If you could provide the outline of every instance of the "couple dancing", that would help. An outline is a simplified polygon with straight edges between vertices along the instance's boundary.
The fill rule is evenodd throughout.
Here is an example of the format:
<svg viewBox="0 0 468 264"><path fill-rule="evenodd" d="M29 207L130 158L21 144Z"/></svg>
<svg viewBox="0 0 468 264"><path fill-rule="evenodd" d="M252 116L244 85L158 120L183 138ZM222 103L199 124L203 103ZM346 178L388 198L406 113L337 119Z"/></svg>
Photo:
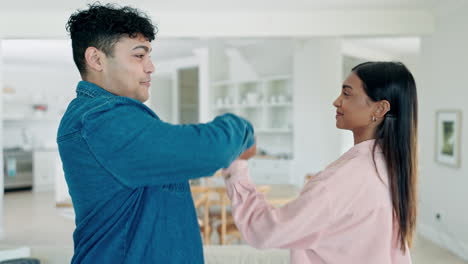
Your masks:
<svg viewBox="0 0 468 264"><path fill-rule="evenodd" d="M176 125L161 121L157 114L143 104L148 99L151 76L155 69L150 56L157 29L146 15L137 9L110 5L92 4L86 9L75 12L66 24L72 41L73 57L82 78L76 89L76 98L72 100L60 123L57 139L64 172L76 214L73 263L203 263L203 249L188 180L209 175L223 167L234 219L244 239L256 248L282 248L291 250L291 263L375 263L402 264L411 263L409 248L416 222L417 126L417 100L415 82L412 75L403 64L394 62L369 62L358 65L350 72L333 104L336 109L336 127L353 131L355 146L307 182L298 198L280 208L271 207L257 191L250 178L247 162L256 152L254 130L249 122L232 114L223 115L206 124Z"/></svg>

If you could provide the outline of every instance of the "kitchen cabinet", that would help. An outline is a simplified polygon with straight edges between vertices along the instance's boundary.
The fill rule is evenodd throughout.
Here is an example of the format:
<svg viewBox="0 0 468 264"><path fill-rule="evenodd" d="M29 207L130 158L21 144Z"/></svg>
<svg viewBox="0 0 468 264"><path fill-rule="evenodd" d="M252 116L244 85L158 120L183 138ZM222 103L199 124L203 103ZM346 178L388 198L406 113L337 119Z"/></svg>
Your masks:
<svg viewBox="0 0 468 264"><path fill-rule="evenodd" d="M292 91L292 77L289 75L277 75L251 80L235 81L231 80L219 81L212 83L213 98L212 105L213 112L215 116L226 113L233 113L245 118L253 124L258 141L258 149L264 151L269 155L280 155L284 157L292 158L293 146L293 120L292 116L293 112Z"/></svg>
<svg viewBox="0 0 468 264"><path fill-rule="evenodd" d="M213 102L215 114L220 114L230 112L240 115L251 121L259 133L291 133L292 129L291 116L292 108L291 83L292 81L290 76L285 75L283 76L272 76L256 80L244 81L225 81L215 82L212 84L215 95L215 101Z"/></svg>
<svg viewBox="0 0 468 264"><path fill-rule="evenodd" d="M258 159L254 158L254 159L249 160L249 167L252 180L257 184L290 184L291 182L290 176L291 176L290 170L291 166L291 160L281 159Z"/></svg>
<svg viewBox="0 0 468 264"><path fill-rule="evenodd" d="M39 149L33 151L33 191L37 192L48 191L54 190L55 176L57 169L58 164L60 164L59 155L57 149Z"/></svg>

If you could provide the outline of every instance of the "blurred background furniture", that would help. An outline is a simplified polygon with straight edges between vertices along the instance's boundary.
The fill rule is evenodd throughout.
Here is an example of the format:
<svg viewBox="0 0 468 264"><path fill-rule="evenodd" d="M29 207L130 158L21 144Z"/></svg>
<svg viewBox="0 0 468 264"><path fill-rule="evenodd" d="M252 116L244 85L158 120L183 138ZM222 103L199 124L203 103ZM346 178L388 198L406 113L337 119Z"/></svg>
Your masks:
<svg viewBox="0 0 468 264"><path fill-rule="evenodd" d="M197 210L199 221L204 243L206 245L214 243L221 245L231 244L235 242L242 245L242 237L235 224L231 212L231 203L226 193L226 188L222 174L218 172L212 177L203 178L191 182L191 188ZM257 185L257 190L264 195L267 202L276 207L282 206L294 199L298 195L300 190L297 186L286 184L273 184L269 185ZM215 233L211 232L215 229Z"/></svg>
<svg viewBox="0 0 468 264"><path fill-rule="evenodd" d="M203 244L211 244L211 225L209 217L209 209L210 205L209 194L209 188L205 187L198 186L191 188L195 208L197 212L197 218L200 229L201 235L202 233Z"/></svg>

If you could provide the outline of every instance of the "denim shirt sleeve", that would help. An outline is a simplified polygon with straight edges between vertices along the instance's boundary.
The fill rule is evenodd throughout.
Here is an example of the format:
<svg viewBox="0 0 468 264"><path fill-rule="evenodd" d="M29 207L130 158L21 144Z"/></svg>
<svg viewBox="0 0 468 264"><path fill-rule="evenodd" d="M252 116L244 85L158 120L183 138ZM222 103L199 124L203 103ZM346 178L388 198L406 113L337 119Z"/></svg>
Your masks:
<svg viewBox="0 0 468 264"><path fill-rule="evenodd" d="M253 128L249 122L232 114L228 114L216 117L212 122L204 124L188 125L175 125L164 122L136 102L120 102L110 101L85 114L82 121L83 126L82 135L91 151L100 164L126 186L132 187L181 182L189 179L212 175L216 170L227 167L244 151L254 143Z"/></svg>

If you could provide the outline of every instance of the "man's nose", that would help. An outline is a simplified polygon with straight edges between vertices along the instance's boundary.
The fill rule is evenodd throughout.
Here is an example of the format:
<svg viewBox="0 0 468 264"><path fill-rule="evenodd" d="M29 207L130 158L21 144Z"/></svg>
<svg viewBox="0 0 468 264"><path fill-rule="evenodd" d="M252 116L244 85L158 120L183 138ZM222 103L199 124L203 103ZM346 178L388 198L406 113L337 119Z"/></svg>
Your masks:
<svg viewBox="0 0 468 264"><path fill-rule="evenodd" d="M152 61L150 59L149 62L147 64L145 68L145 72L148 73L153 73L155 71L155 67Z"/></svg>

